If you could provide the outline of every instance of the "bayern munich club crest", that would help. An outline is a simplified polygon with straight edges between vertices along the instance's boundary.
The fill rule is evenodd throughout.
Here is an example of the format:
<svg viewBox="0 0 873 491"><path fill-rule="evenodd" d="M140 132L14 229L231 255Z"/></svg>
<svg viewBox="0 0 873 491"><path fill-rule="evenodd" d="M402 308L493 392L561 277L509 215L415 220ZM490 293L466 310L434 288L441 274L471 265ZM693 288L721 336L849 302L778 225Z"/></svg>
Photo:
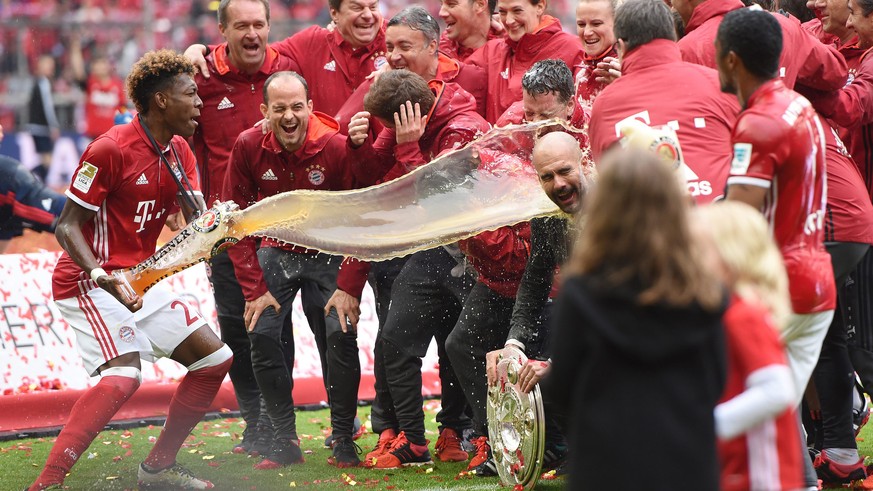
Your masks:
<svg viewBox="0 0 873 491"><path fill-rule="evenodd" d="M193 222L192 227L197 231L203 233L207 233L213 230L219 225L220 217L216 211L210 209Z"/></svg>
<svg viewBox="0 0 873 491"><path fill-rule="evenodd" d="M386 56L384 54L380 53L381 54L378 54L374 60L374 66L376 70L380 69L388 63Z"/></svg>
<svg viewBox="0 0 873 491"><path fill-rule="evenodd" d="M306 170L310 183L316 186L323 184L325 180L324 168L319 165L313 165L306 168Z"/></svg>
<svg viewBox="0 0 873 491"><path fill-rule="evenodd" d="M135 339L135 334L134 330L130 327L126 326L122 326L119 330L119 338L124 342L128 343L132 343Z"/></svg>

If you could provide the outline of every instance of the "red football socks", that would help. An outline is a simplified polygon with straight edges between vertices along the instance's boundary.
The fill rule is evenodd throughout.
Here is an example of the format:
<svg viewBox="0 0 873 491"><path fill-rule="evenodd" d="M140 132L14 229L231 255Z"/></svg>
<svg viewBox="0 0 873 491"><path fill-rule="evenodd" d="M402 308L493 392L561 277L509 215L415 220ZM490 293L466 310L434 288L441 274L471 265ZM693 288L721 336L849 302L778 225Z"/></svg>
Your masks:
<svg viewBox="0 0 873 491"><path fill-rule="evenodd" d="M155 445L144 463L149 469L162 470L173 465L179 449L194 427L201 419L212 402L232 362L231 358L216 366L208 367L188 372L179 385L170 403L166 423Z"/></svg>
<svg viewBox="0 0 873 491"><path fill-rule="evenodd" d="M139 380L130 377L118 376L104 376L97 384L82 395L73 406L66 424L52 447L45 466L37 481L31 486L30 490L38 491L53 484L61 484L69 471L98 434L122 405L126 402L139 386Z"/></svg>

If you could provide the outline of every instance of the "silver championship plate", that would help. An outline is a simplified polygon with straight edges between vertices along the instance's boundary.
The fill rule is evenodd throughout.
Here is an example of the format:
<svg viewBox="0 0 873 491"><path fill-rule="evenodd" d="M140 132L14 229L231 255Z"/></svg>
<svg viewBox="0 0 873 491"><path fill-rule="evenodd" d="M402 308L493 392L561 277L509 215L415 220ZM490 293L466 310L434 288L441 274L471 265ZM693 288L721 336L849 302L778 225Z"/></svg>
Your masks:
<svg viewBox="0 0 873 491"><path fill-rule="evenodd" d="M499 356L497 367L497 384L489 388L487 409L489 437L494 460L502 484L510 486L514 489L533 489L538 479L542 467L545 442L545 430L544 413L539 385L527 394L523 393L518 383L520 370L529 361L521 350L510 346L503 349Z"/></svg>

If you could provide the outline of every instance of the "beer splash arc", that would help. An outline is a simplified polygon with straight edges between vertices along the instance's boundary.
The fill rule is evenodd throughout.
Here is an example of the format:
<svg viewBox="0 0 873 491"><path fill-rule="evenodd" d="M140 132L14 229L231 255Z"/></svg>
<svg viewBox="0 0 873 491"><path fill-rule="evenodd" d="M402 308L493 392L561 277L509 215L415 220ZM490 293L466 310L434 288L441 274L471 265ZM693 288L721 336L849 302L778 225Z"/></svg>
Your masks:
<svg viewBox="0 0 873 491"><path fill-rule="evenodd" d="M150 257L134 267L112 273L132 293L143 294L160 280L217 254L248 235L267 237L327 253L352 257L368 261L381 261L452 243L485 231L530 220L535 217L559 214L559 210L541 189L536 172L530 163L533 144L541 133L555 129L576 132L563 122L550 121L496 128L462 148L449 152L395 180L366 188L346 191L291 191L266 198L242 210L232 202L219 203L185 228Z"/></svg>

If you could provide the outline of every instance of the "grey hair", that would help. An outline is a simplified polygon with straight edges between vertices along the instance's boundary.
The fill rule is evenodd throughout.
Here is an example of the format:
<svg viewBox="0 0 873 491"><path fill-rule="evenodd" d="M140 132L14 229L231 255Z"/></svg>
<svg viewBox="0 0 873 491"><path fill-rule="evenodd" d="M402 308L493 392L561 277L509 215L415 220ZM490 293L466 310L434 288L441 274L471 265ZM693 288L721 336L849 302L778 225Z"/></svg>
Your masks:
<svg viewBox="0 0 873 491"><path fill-rule="evenodd" d="M405 8L391 18L388 22L387 27L398 25L407 27L420 32L424 35L427 45L434 41L438 41L440 36L440 29L439 25L432 15L425 9L419 6L410 6Z"/></svg>

